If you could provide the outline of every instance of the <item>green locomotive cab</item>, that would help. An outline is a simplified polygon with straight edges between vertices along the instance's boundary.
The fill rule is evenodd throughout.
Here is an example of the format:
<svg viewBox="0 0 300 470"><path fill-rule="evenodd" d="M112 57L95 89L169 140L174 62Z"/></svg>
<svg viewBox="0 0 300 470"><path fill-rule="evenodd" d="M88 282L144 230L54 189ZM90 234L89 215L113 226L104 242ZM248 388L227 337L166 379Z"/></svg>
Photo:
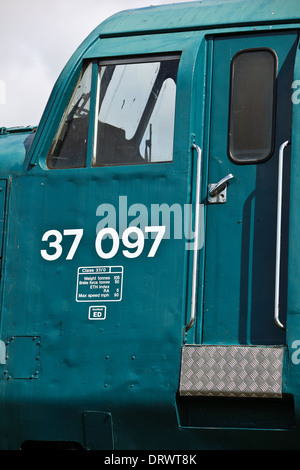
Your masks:
<svg viewBox="0 0 300 470"><path fill-rule="evenodd" d="M113 16L96 28L73 55L58 79L37 129L0 129L1 316L0 359L0 449L35 448L39 445L102 450L167 449L300 449L300 316L299 291L300 261L299 236L300 218L298 198L300 157L299 54L300 5L296 0L285 1L212 0L125 11Z"/></svg>

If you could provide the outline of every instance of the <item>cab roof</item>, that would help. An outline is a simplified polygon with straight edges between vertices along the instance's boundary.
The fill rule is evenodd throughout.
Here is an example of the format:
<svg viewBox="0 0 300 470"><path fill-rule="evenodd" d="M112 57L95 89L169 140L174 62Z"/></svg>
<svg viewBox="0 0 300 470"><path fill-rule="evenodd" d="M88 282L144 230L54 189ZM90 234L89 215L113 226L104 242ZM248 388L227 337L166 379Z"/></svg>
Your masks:
<svg viewBox="0 0 300 470"><path fill-rule="evenodd" d="M114 36L134 34L144 34L148 32L159 32L171 30L182 30L205 29L239 25L250 25L290 23L295 23L299 21L300 17L300 4L299 0L202 0L190 2L155 6L144 8L123 11L112 16L103 22L99 27L100 37Z"/></svg>

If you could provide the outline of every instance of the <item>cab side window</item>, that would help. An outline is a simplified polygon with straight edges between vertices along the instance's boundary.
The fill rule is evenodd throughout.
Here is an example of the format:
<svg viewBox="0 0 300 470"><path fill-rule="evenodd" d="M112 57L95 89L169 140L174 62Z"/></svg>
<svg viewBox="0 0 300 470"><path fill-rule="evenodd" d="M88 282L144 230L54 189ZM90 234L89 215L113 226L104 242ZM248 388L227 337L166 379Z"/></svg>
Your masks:
<svg viewBox="0 0 300 470"><path fill-rule="evenodd" d="M98 167L112 165L144 164L173 161L173 151L176 87L179 55L170 56L100 61L96 69L89 63L84 70L61 122L58 132L47 160L48 168L72 168L88 166ZM91 82L97 88L91 91ZM96 98L90 103L91 95ZM96 70L97 77L91 77ZM90 113L90 106L94 112Z"/></svg>
<svg viewBox="0 0 300 470"><path fill-rule="evenodd" d="M99 68L100 82L100 95L97 128L96 149L93 161L94 166L117 164L127 164L171 161L173 154L174 122L175 112L176 81L178 64L178 60L159 60L149 62L100 64Z"/></svg>
<svg viewBox="0 0 300 470"><path fill-rule="evenodd" d="M49 155L47 159L47 166L51 169L77 168L86 166L87 141L90 109L91 79L92 64L90 62L83 70L74 91L70 101L63 116L58 132L55 138Z"/></svg>

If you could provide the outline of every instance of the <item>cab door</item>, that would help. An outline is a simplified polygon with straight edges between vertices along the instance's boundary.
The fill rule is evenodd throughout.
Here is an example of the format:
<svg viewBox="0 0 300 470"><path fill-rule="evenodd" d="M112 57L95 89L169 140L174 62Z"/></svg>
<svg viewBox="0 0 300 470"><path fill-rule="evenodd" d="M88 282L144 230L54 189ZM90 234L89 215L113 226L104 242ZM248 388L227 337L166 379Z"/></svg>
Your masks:
<svg viewBox="0 0 300 470"><path fill-rule="evenodd" d="M183 353L183 376L189 376L188 369L193 364L193 379L182 383L182 393L245 396L281 396L282 370L285 340L286 317L289 175L291 116L291 89L297 34L294 30L285 32L212 38L209 42L211 94L208 107L211 118L206 124L207 130L203 153L207 160L207 180L203 189L206 212L205 243L205 256L203 305L198 301L198 323L200 344L185 347Z"/></svg>

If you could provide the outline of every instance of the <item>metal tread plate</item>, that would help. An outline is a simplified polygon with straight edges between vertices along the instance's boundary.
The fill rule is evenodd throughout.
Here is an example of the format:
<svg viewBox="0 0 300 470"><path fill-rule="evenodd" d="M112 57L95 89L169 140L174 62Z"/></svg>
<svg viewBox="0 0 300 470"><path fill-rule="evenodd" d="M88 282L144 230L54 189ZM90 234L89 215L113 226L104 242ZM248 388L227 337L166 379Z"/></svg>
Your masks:
<svg viewBox="0 0 300 470"><path fill-rule="evenodd" d="M201 345L185 345L182 350L180 384L179 391L180 395L197 396L217 396L278 398L282 397L282 376L284 347L243 346Z"/></svg>

